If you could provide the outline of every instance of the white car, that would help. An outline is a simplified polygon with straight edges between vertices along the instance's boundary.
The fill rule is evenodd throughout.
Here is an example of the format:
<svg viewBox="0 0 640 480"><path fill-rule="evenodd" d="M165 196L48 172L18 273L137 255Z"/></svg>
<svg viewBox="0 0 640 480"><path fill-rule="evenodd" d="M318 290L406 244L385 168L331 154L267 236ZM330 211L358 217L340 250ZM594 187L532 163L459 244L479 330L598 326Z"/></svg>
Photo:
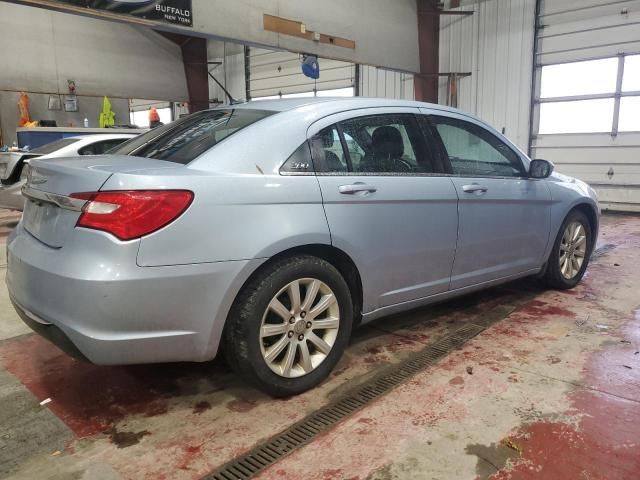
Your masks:
<svg viewBox="0 0 640 480"><path fill-rule="evenodd" d="M82 155L101 155L124 142L138 135L136 134L98 134L92 135L68 137L57 140L27 152L0 152L0 179L2 186L0 190L0 208L23 210L25 200L21 193L21 189L26 180L26 169L24 165L32 158L39 158L44 159L53 158L70 157Z"/></svg>

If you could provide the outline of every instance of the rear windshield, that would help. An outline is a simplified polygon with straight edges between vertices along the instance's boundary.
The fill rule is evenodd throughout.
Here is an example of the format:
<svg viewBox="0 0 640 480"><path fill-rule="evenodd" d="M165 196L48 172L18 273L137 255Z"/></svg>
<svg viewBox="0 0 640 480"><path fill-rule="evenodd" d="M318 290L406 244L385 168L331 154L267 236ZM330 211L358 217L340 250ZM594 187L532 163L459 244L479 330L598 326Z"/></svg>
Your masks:
<svg viewBox="0 0 640 480"><path fill-rule="evenodd" d="M175 122L152 130L124 143L108 153L117 155L130 155L187 164L235 132L275 113L271 111L243 109L228 109L197 112Z"/></svg>
<svg viewBox="0 0 640 480"><path fill-rule="evenodd" d="M75 138L63 138L44 145L29 151L32 153L42 155L47 155L79 141L79 139Z"/></svg>

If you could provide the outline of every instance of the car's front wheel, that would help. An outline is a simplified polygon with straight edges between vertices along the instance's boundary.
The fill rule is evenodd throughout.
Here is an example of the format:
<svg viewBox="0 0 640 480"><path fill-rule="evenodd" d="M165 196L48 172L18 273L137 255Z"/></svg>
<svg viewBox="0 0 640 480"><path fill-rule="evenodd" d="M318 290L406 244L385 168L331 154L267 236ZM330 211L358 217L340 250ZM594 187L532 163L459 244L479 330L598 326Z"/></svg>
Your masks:
<svg viewBox="0 0 640 480"><path fill-rule="evenodd" d="M592 249L593 236L591 226L585 214L577 210L573 210L564 221L556 238L553 249L548 262L545 274L545 280L549 286L559 289L570 289L577 285L582 278L586 270Z"/></svg>
<svg viewBox="0 0 640 480"><path fill-rule="evenodd" d="M338 270L325 260L307 255L298 255L274 262L262 270L242 289L231 310L225 330L225 353L230 364L257 387L274 396L285 396L297 394L314 387L326 378L340 358L347 345L351 333L353 310L349 288Z"/></svg>

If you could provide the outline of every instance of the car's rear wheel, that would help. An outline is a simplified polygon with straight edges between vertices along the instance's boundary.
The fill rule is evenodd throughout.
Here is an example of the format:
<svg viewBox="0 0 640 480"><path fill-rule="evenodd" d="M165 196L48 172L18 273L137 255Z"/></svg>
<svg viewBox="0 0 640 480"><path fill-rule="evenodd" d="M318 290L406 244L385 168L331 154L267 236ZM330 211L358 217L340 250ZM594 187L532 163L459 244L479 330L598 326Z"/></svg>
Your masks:
<svg viewBox="0 0 640 480"><path fill-rule="evenodd" d="M230 312L225 331L225 352L230 364L261 390L275 396L286 396L300 393L315 386L325 379L338 361L347 345L351 333L353 310L349 288L338 270L325 260L307 255L298 255L274 262L258 273L242 290Z"/></svg>
<svg viewBox="0 0 640 480"><path fill-rule="evenodd" d="M559 289L569 289L575 287L583 277L587 267L592 249L593 240L591 226L585 214L580 211L576 210L570 213L562 224L555 241L553 249L548 262L545 274L545 280L549 286Z"/></svg>

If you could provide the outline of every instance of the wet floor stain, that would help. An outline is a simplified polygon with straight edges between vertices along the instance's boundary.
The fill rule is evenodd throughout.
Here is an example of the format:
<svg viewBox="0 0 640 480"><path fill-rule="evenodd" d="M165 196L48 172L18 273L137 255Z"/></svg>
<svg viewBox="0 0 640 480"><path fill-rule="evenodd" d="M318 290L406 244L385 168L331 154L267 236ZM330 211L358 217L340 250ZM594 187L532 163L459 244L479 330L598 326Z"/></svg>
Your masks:
<svg viewBox="0 0 640 480"><path fill-rule="evenodd" d="M191 463L199 457L201 453L202 449L202 445L188 445L183 448L183 455L181 460L176 467L181 470L189 470Z"/></svg>
<svg viewBox="0 0 640 480"><path fill-rule="evenodd" d="M574 312L568 309L539 300L533 300L519 312L526 315L535 317L558 316L567 317L571 318L577 316Z"/></svg>
<svg viewBox="0 0 640 480"><path fill-rule="evenodd" d="M193 408L193 413L196 414L201 414L206 411L211 409L212 407L209 401L201 401L197 403L196 403Z"/></svg>
<svg viewBox="0 0 640 480"><path fill-rule="evenodd" d="M130 447L139 443L142 438L150 434L150 431L144 430L138 432L118 431L114 428L104 433L108 433L110 441L114 444L119 448L125 448Z"/></svg>
<svg viewBox="0 0 640 480"><path fill-rule="evenodd" d="M231 411L239 413L246 413L252 411L256 407L258 402L255 400L240 399L236 399L227 403L226 407Z"/></svg>
<svg viewBox="0 0 640 480"><path fill-rule="evenodd" d="M171 400L182 395L206 392L220 388L205 380L225 368L218 365L204 364L174 364L124 367L101 367L73 359L36 334L0 345L0 365L15 376L40 400L52 399L47 405L80 439L108 431L121 420L132 414L151 418L169 413Z"/></svg>
<svg viewBox="0 0 640 480"><path fill-rule="evenodd" d="M633 319L622 332L624 338L614 341L603 342L603 349L591 353L583 369L583 383L586 387L575 387L569 394L571 409L564 413L565 421L540 418L530 423L523 424L513 435L522 449L522 458L511 467L492 475L491 480L523 480L544 478L549 480L580 479L637 480L640 470L640 436L637 429L640 424L640 360L632 364L635 354L633 344L640 344L640 315L636 312ZM628 362L632 368L625 368L624 362Z"/></svg>
<svg viewBox="0 0 640 480"><path fill-rule="evenodd" d="M520 456L517 450L503 443L493 443L489 445L473 444L467 446L465 450L465 454L477 456L476 468L477 480L488 480L492 475L506 467L510 461L514 460Z"/></svg>

